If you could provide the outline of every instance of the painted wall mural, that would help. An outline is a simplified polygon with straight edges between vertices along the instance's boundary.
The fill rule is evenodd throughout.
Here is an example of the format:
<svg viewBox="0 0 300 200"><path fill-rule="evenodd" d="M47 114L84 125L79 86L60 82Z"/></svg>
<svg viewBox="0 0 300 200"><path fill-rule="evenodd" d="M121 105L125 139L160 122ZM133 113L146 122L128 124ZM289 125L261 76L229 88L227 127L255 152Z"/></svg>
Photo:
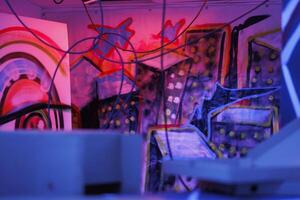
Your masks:
<svg viewBox="0 0 300 200"><path fill-rule="evenodd" d="M68 49L67 25L53 22L28 18L22 18L31 30L32 34L16 20L14 16L1 14L0 31L0 130L11 130L21 128L60 129L81 128L111 129L126 134L141 134L146 138L145 149L144 187L145 191L178 191L193 190L197 185L196 181L188 177L165 176L162 172L161 159L192 158L222 159L243 157L258 144L269 138L280 129L280 88L281 84L280 57L281 46L280 9L266 1L250 11L241 5L230 8L221 6L212 8L204 5L208 2L204 0L196 18L190 12L196 8L187 7L181 9L184 14L178 14L178 8L168 8L165 22L161 24L161 10L156 8L136 10L126 9L111 12L104 17L104 24L94 24L93 20L86 22L77 20L77 14L70 20L76 28L69 25L72 44L76 34L95 36L94 47L89 51L70 56L71 62L69 70L69 54L63 59L51 90L50 86L55 69L64 53L58 49ZM90 45L85 44L77 48L87 49ZM165 45L161 51L161 41ZM71 109L73 113L71 124ZM40 40L34 37L33 32Z"/></svg>
<svg viewBox="0 0 300 200"><path fill-rule="evenodd" d="M161 30L161 10L157 8L149 9L136 9L112 10L105 14L104 24L94 24L86 18L72 15L69 22L71 41L75 42L85 36L98 36L102 31L104 34L92 50L79 56L71 55L71 80L72 102L74 115L73 126L80 128L112 129L125 134L142 134L147 138L145 158L145 189L150 191L169 190L183 191L195 187L195 182L187 177L162 177L160 160L164 158L189 157L207 157L212 159L244 157L254 146L270 137L278 131L280 126L279 97L281 83L280 60L281 43L280 22L280 6L261 3L258 10L250 5L239 5L235 8L226 9L219 7L176 8L169 7L164 25L164 36ZM193 17L192 11L201 9L201 15L191 24ZM160 50L161 40L165 43L163 61L165 65L161 66L162 58ZM93 20L99 23L99 14L91 13Z"/></svg>
<svg viewBox="0 0 300 200"><path fill-rule="evenodd" d="M226 24L226 21L219 20L215 22L201 23L201 19L185 30L188 19L171 17L166 19L164 26L165 33L163 38L159 23L154 27L143 26L137 17L130 14L108 26L88 25L96 32L113 32L113 34L104 37L108 42L100 41L96 49L73 60L71 75L72 87L72 101L80 110L83 128L113 129L126 134L143 134L147 138L145 158L145 190L150 191L171 190L182 191L196 188L196 182L188 177L166 177L161 174L161 159L166 158L173 159L177 157L206 157L211 159L244 157L257 144L269 138L279 130L280 120L279 105L280 82L280 54L281 34L279 29L281 21L276 21L270 11L265 13L260 12L243 18L239 23ZM163 39L165 45L164 52L164 65L161 66L160 42ZM256 27L266 27L262 32Z"/></svg>
<svg viewBox="0 0 300 200"><path fill-rule="evenodd" d="M298 11L300 7L300 2L298 1L287 0L282 3L282 21L281 28L283 33L282 44L282 78L283 76L282 85L281 96L285 97L284 101L281 101L281 108L282 120L282 124L285 125L295 119L300 118L300 93L299 89L300 81L299 83L300 70L297 63L299 63L300 59L299 55L300 51L300 36L299 32L300 22L300 16L298 15Z"/></svg>
<svg viewBox="0 0 300 200"><path fill-rule="evenodd" d="M71 103L70 86L69 62L67 57L63 60L52 89L48 96L53 74L57 64L62 57L62 53L47 46L38 40L21 25L17 21L14 16L5 14L0 14L1 21L0 24L0 117L0 130L27 129L71 129L71 113L70 107ZM37 36L47 43L57 48L67 49L67 33L66 26L62 24L27 18L22 18ZM46 23L49 28L57 29L58 35L54 36L52 31L47 30L41 30L37 27L43 27Z"/></svg>

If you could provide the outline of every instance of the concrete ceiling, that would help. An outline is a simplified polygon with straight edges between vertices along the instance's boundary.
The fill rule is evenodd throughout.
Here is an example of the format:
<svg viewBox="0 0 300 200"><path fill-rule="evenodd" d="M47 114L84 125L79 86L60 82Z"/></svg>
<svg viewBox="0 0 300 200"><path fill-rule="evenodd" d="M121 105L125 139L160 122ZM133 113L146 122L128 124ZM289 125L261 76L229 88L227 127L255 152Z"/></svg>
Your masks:
<svg viewBox="0 0 300 200"><path fill-rule="evenodd" d="M45 9L61 7L67 8L74 7L81 7L82 5L82 0L65 0L60 4L56 4L55 5L54 0L29 0L31 3L35 5ZM101 0L103 3L103 5L114 5L123 4L121 5L128 4L141 4L145 3L150 4L148 3L156 4L160 4L164 1L162 0ZM240 0L208 0L208 4L218 4L222 5L227 4L257 4L262 2L262 0L254 0L250 1ZM193 3L197 2L199 3L205 0L167 0L167 3ZM269 0L268 3L271 4L281 3L281 0ZM87 1L89 0L85 0L83 1Z"/></svg>
<svg viewBox="0 0 300 200"><path fill-rule="evenodd" d="M62 7L66 8L71 7L81 7L82 5L82 4L81 0L62 0L64 1L60 4L56 4L55 5L54 0L29 0L31 3L35 5L45 9ZM103 4L105 5L110 4L121 3L125 3L127 2L132 4L133 3L148 3L153 1L151 0L102 0ZM60 0L56 0L58 1Z"/></svg>
<svg viewBox="0 0 300 200"><path fill-rule="evenodd" d="M29 1L33 4L41 8L45 12L63 12L70 11L70 12L83 9L82 0L65 0L60 4L55 4L53 0L23 0L25 1ZM118 8L133 7L137 8L154 7L161 7L163 0L101 0L103 7L107 9L111 8L112 9ZM249 6L256 5L262 2L264 0L253 0L249 1L241 0L207 0L209 6L222 6L245 5ZM188 6L193 7L201 5L205 0L167 0L168 6ZM271 5L272 4L281 4L281 0L269 0L267 4ZM93 0L96 2L91 5L89 9L98 9L98 5L97 0ZM61 1L57 0L55 1ZM83 1L89 1L85 0Z"/></svg>

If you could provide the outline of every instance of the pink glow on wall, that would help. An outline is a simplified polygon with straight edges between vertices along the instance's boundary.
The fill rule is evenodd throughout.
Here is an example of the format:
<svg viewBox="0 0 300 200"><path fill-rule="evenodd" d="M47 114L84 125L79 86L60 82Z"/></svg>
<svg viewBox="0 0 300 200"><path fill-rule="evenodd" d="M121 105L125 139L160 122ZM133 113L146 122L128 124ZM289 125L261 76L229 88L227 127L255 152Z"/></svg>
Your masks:
<svg viewBox="0 0 300 200"><path fill-rule="evenodd" d="M42 14L42 10L41 7L35 5L30 2L27 1L29 0L10 0L9 2L13 5L17 13L23 16L39 18L41 18ZM0 1L0 12L7 13L11 13L5 2L6 1Z"/></svg>
<svg viewBox="0 0 300 200"><path fill-rule="evenodd" d="M6 130L16 128L22 128L33 127L38 128L71 129L71 109L66 107L71 105L70 83L69 60L68 55L63 59L60 67L54 80L52 90L49 92L51 80L58 63L62 57L63 53L44 44L38 40L19 23L14 15L0 14L0 44L1 48L0 55L0 90L2 116L5 120L1 124L0 129ZM23 21L31 30L38 37L46 43L60 49L66 50L68 47L67 28L65 24L43 20L24 17L20 17ZM51 109L56 106L65 106L61 109ZM48 91L51 95L51 101L48 102ZM50 114L46 109L49 102L50 107ZM42 125L41 121L48 122ZM53 123L48 124L49 120Z"/></svg>

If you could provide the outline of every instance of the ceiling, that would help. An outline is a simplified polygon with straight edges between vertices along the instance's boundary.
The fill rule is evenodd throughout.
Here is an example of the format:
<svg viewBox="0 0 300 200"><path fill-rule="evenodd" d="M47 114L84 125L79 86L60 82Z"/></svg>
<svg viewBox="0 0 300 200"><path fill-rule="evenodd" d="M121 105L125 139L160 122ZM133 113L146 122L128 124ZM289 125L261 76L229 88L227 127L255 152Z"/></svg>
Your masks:
<svg viewBox="0 0 300 200"><path fill-rule="evenodd" d="M82 8L82 0L61 0L64 1L60 4L56 4L55 5L54 0L27 0L29 1L33 4L47 11L47 10L64 9L73 9ZM163 0L101 0L102 4L104 7L121 6L156 6L156 5L161 6L163 2ZM190 3L194 3L196 2L198 4L206 0L167 0L167 4L171 5L172 4L179 4L188 2ZM91 4L92 8L93 6L97 7L99 4L96 2L99 0L83 0L86 1L90 1L95 2ZM211 1L224 1L222 0L208 0ZM58 1L60 0L55 0Z"/></svg>
<svg viewBox="0 0 300 200"><path fill-rule="evenodd" d="M54 8L59 6L62 7L81 7L82 5L82 0L62 0L64 1L60 4L56 4L55 5L54 0L29 0L31 3L42 8ZM128 3L132 4L137 3L137 4L144 3L151 3L156 2L161 0L100 0L102 1L104 5L115 4L120 3L125 4L123 3ZM181 0L168 0L171 1L183 1ZM85 0L83 1L87 1L89 0ZM58 1L60 0L56 0Z"/></svg>
<svg viewBox="0 0 300 200"><path fill-rule="evenodd" d="M46 10L51 9L49 10L57 9L66 8L64 9L82 8L82 0L62 0L63 2L60 4L56 4L55 5L54 0L27 0L29 1L33 4L42 8ZM157 5L161 6L163 2L163 0L100 0L103 2L103 6L130 6L134 5L141 6L146 6ZM241 0L208 0L208 5L213 5L220 6L238 4L256 5L262 2L264 0L253 0L249 1ZM178 5L189 5L198 4L204 1L205 0L166 0L169 5L175 4ZM281 0L269 0L267 4L281 4ZM83 0L86 1L93 1L97 2L97 0ZM93 6L94 5L98 6L98 4L94 2ZM61 0L56 0L56 1L60 1Z"/></svg>

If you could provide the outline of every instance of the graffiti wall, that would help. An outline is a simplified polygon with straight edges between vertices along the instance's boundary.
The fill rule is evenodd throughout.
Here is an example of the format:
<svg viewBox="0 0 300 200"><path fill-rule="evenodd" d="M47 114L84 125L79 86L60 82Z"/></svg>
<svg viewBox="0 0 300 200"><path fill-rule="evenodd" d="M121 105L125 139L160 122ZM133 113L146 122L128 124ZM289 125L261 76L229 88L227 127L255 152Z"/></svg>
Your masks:
<svg viewBox="0 0 300 200"><path fill-rule="evenodd" d="M71 129L71 112L70 76L68 55L63 59L63 54L59 49L68 49L67 27L63 24L29 18L22 18L26 24L30 27L30 30L35 36L28 31L24 26L20 24L14 16L5 14L0 14L1 21L0 24L0 118L0 130L28 129ZM59 62L61 62L53 83L52 84L53 75ZM56 30L54 33L52 29Z"/></svg>
<svg viewBox="0 0 300 200"><path fill-rule="evenodd" d="M281 101L281 109L282 123L283 125L287 124L293 120L300 117L300 97L299 86L300 82L298 81L300 73L299 69L298 64L300 60L299 56L300 50L300 36L299 32L300 22L300 16L298 15L298 11L300 7L300 2L296 2L291 0L283 1L282 10L282 26L281 26L283 34L282 45L282 55L281 53L282 61L282 75L283 79L282 84L281 96L284 97L284 101Z"/></svg>
<svg viewBox="0 0 300 200"><path fill-rule="evenodd" d="M91 13L97 23L93 23L86 19L79 24L74 22L78 16L65 14L61 19L66 20L70 19L71 41L76 41L84 37L102 35L99 41L91 41L77 48L82 49L95 44L94 49L82 55L71 57L71 72L72 102L81 118L77 122L84 128L112 129L127 134L144 134L147 138L146 153L145 186L146 190L154 191L171 189L181 191L195 186L193 180L186 178L162 177L160 160L164 157L170 158L183 157L231 158L244 156L257 144L269 138L278 131L280 123L279 117L280 63L280 46L281 42L280 23L280 5L256 5L218 6L212 7L199 3L194 7L168 7L162 32L161 8L138 8L119 10L107 10L103 25L99 13ZM201 13L194 21L196 12ZM164 49L160 49L162 40Z"/></svg>

